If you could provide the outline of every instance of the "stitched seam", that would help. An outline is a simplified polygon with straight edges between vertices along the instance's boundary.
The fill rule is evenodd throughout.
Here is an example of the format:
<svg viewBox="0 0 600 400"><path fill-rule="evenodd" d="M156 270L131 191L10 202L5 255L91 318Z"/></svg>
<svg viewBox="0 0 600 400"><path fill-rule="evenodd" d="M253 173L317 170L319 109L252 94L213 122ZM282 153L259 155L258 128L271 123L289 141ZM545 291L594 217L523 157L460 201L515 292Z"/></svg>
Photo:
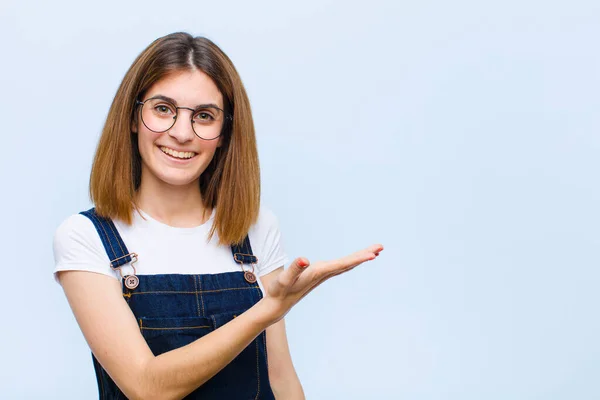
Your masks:
<svg viewBox="0 0 600 400"><path fill-rule="evenodd" d="M110 248L113 253L110 257L112 257L111 258L117 254L112 246L112 244L108 235L108 234L103 225L97 217L93 214L91 214L92 218L94 218L98 223L98 224L104 233L105 236ZM112 260L111 262L111 268L112 266Z"/></svg>
<svg viewBox="0 0 600 400"><path fill-rule="evenodd" d="M117 229L114 226L114 224L111 220L108 224L109 228L110 228L121 251L121 253L125 254L128 253L124 251L122 246L121 245L121 240L119 240L120 235L114 231ZM112 228L114 227L114 229Z"/></svg>
<svg viewBox="0 0 600 400"><path fill-rule="evenodd" d="M140 327L141 330L172 330L189 329L208 328L212 328L209 326L192 326L186 327L188 326L184 327L168 327L162 328L144 327Z"/></svg>
<svg viewBox="0 0 600 400"><path fill-rule="evenodd" d="M257 369L256 368L257 374L257 393L255 399L256 400L259 398L260 390L260 381L259 362L259 347L258 340L255 340L256 344L256 355L257 365L256 363Z"/></svg>
<svg viewBox="0 0 600 400"><path fill-rule="evenodd" d="M245 290L258 288L255 286L251 287L239 288L232 288L212 290L207 290L196 292L198 291L158 291L136 292L132 292L131 295L150 294L187 294L206 293L210 293L226 291L235 290Z"/></svg>
<svg viewBox="0 0 600 400"><path fill-rule="evenodd" d="M265 362L268 370L268 359L266 337L267 339L266 331L263 331L263 342L264 346Z"/></svg>
<svg viewBox="0 0 600 400"><path fill-rule="evenodd" d="M200 300L202 304L202 316L206 315L205 314L205 308L202 293L202 287L201 278L202 277L198 276L198 282L199 288Z"/></svg>
<svg viewBox="0 0 600 400"><path fill-rule="evenodd" d="M98 218L92 213L90 213L89 216L92 220L100 235L104 246L104 243L108 243L109 246L113 252L113 254L108 256L110 257L109 258L113 256L114 254L114 250L111 245L110 240L106 231L103 227L102 224Z"/></svg>
<svg viewBox="0 0 600 400"><path fill-rule="evenodd" d="M196 275L193 276L194 280L195 292L197 307L197 312L199 316L201 316L200 309L198 294L198 284L197 279L198 279Z"/></svg>
<svg viewBox="0 0 600 400"><path fill-rule="evenodd" d="M99 233L102 239L103 237L103 232L100 232L98 228L101 227L101 223L100 222L96 217L94 213L90 212L87 212L83 215L85 215L91 220L94 225L94 226Z"/></svg>

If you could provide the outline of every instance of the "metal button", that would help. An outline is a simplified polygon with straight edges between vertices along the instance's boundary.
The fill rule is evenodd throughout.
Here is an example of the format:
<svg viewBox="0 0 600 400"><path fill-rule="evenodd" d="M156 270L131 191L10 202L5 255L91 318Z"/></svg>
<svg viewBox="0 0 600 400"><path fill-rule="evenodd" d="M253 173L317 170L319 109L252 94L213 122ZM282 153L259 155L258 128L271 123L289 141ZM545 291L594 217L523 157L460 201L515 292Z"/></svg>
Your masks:
<svg viewBox="0 0 600 400"><path fill-rule="evenodd" d="M136 289L139 284L139 278L135 275L129 275L124 278L124 283L127 288L131 290Z"/></svg>
<svg viewBox="0 0 600 400"><path fill-rule="evenodd" d="M250 283L255 283L257 279L254 273L250 271L245 271L244 276L245 280Z"/></svg>

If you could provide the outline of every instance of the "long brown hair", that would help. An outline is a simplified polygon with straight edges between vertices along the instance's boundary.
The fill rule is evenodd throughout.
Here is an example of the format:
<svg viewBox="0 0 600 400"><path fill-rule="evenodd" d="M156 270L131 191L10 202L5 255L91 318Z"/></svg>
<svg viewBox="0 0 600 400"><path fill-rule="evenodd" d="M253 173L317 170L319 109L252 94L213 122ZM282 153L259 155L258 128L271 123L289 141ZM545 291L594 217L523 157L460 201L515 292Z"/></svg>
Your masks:
<svg viewBox="0 0 600 400"><path fill-rule="evenodd" d="M174 33L155 40L138 56L129 69L120 85L110 108L94 158L90 179L90 197L96 208L97 213L102 216L121 220L128 224L132 223L135 193L141 183L141 159L137 144L137 138L131 129L136 117L136 103L152 85L171 72L197 69L207 74L214 82L223 96L225 112L233 116L232 122L226 119L223 125L222 142L209 165L200 177L199 184L205 209L216 209L214 221L210 235L217 233L221 244L227 245L241 242L258 216L260 200L260 175L254 126L249 100L240 78L233 64L226 54L210 40L203 37L194 37L186 33Z"/></svg>

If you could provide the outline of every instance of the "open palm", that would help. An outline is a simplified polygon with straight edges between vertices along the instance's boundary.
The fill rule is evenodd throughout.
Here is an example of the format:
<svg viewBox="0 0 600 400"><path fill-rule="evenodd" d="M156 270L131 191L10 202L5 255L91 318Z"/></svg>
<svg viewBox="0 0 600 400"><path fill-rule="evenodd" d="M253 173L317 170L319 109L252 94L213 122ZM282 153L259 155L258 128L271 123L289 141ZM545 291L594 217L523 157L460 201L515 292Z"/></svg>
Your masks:
<svg viewBox="0 0 600 400"><path fill-rule="evenodd" d="M275 307L274 311L281 319L289 309L320 284L334 276L344 273L367 261L375 259L383 249L382 245L377 244L343 257L329 261L320 261L312 264L306 259L301 257L294 260L288 268L278 275L276 279L269 283L265 299L270 301Z"/></svg>

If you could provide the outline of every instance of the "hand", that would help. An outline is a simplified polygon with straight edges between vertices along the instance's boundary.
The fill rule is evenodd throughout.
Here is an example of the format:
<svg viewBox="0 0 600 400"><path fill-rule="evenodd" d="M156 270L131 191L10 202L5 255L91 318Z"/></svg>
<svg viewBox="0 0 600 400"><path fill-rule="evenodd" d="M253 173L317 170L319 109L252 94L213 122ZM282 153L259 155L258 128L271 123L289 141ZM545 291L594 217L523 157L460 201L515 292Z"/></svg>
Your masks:
<svg viewBox="0 0 600 400"><path fill-rule="evenodd" d="M383 245L373 245L365 249L335 260L329 261L321 261L311 265L307 259L302 257L295 259L287 269L279 274L276 279L269 283L264 300L271 305L270 309L276 322L285 316L285 315L294 305L315 288L325 281L332 277L346 272L367 261L375 259L383 249Z"/></svg>

